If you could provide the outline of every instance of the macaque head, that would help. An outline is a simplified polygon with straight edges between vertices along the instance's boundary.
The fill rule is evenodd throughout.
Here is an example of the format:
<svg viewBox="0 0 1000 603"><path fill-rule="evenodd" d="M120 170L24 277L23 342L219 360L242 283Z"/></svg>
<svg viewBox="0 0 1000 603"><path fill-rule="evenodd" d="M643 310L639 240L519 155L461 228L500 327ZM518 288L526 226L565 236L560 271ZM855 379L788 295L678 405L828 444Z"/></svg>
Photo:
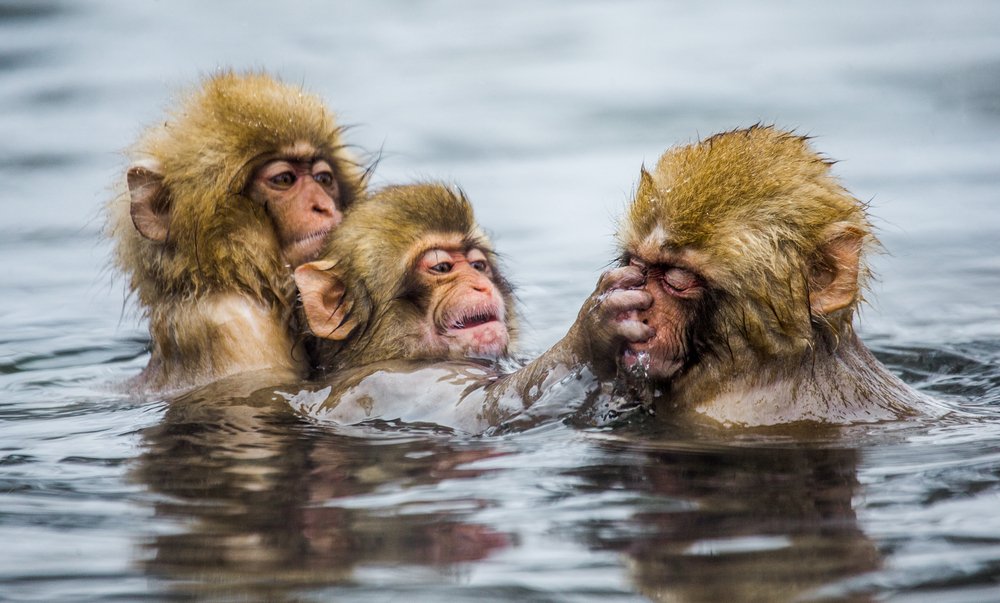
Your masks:
<svg viewBox="0 0 1000 603"><path fill-rule="evenodd" d="M515 331L512 292L506 280L500 275L490 242L475 221L470 203L461 193L436 183L386 187L356 205L347 215L323 254L324 259L299 266L294 273L302 301L302 310L313 334L322 339L320 363L328 370L394 359L427 359L498 358L506 355Z"/></svg>
<svg viewBox="0 0 1000 603"><path fill-rule="evenodd" d="M765 379L800 366L812 350L836 348L838 339L851 332L853 315L868 272L862 252L875 242L863 204L854 199L830 174L830 162L810 150L806 138L769 127L757 126L721 134L665 153L651 173L642 170L640 184L617 232L622 264L638 266L646 275L644 289L654 297L651 309L639 312L639 318L657 332L649 341L629 344L623 356L626 366L642 363L652 378L680 387L696 384L708 390L736 376Z"/></svg>
<svg viewBox="0 0 1000 603"><path fill-rule="evenodd" d="M241 291L265 298L287 281L292 267L316 257L330 232L341 221L342 213L362 192L364 176L341 142L341 128L319 98L262 74L239 74L225 72L205 80L163 124L149 129L133 149L133 163L127 171L128 211L114 207L113 235L118 241L118 263L133 276L133 288L147 307L165 294L195 295L213 291Z"/></svg>

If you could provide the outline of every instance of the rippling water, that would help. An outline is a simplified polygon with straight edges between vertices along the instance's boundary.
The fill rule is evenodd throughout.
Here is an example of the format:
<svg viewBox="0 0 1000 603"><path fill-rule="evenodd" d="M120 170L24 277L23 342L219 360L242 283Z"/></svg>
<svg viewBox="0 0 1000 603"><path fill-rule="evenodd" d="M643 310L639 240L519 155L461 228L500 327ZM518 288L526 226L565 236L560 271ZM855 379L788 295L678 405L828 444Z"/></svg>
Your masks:
<svg viewBox="0 0 1000 603"><path fill-rule="evenodd" d="M509 600L576 601L869 600L1000 601L1000 209L1000 5L989 2L694 3L649 1L456 3L443 1L362 3L20 2L0 1L0 265L0 600ZM358 146L380 156L378 183L433 177L461 183L492 233L519 288L529 352L546 348L565 330L611 254L612 225L639 172L671 144L762 120L810 133L852 191L871 204L888 253L875 260L880 276L862 319L863 337L893 370L954 410L941 421L813 432L693 433L655 424L603 431L555 424L501 437L459 437L428 426L373 425L362 429L309 424L266 396L220 404L210 388L173 402L125 397L111 386L145 365L146 333L107 270L99 209L124 162L120 154L144 126L159 118L175 92L218 66L263 67L322 95L340 112Z"/></svg>

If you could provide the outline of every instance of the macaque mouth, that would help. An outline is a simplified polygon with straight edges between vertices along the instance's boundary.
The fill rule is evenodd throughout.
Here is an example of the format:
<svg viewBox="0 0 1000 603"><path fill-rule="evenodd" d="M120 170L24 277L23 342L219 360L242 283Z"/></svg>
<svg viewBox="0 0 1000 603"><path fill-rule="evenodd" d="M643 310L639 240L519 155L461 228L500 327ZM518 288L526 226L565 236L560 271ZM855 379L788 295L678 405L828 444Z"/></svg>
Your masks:
<svg viewBox="0 0 1000 603"><path fill-rule="evenodd" d="M328 236L333 229L334 228L330 227L315 231L304 236L289 242L289 246L306 246Z"/></svg>
<svg viewBox="0 0 1000 603"><path fill-rule="evenodd" d="M505 352L509 338L507 328L503 319L503 305L494 302L474 305L464 308L455 308L445 316L439 324L439 335L452 353L467 357L497 358Z"/></svg>
<svg viewBox="0 0 1000 603"><path fill-rule="evenodd" d="M327 238L333 230L333 226L328 228L322 229L314 231L306 235L292 240L284 244L282 248L285 258L293 264L303 263L315 259L321 251Z"/></svg>
<svg viewBox="0 0 1000 603"><path fill-rule="evenodd" d="M663 357L663 353L652 350L643 343L626 344L621 353L621 364L626 371L634 376L651 376L658 379L669 379L675 377L685 369L686 363L684 359Z"/></svg>
<svg viewBox="0 0 1000 603"><path fill-rule="evenodd" d="M495 309L489 308L473 310L468 313L454 319L447 326L447 330L461 330L474 328L492 322L499 322L499 317Z"/></svg>

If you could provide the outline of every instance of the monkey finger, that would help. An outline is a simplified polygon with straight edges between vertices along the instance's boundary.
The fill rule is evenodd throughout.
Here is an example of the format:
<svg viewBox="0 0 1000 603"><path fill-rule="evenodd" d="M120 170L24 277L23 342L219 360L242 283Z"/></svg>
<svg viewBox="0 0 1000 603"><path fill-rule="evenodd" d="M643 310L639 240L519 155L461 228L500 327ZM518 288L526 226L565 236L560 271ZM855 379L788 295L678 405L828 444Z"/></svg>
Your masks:
<svg viewBox="0 0 1000 603"><path fill-rule="evenodd" d="M609 270L602 274L599 284L599 288L603 291L618 289L630 289L643 286L645 279L645 275L641 269L635 266L629 265Z"/></svg>
<svg viewBox="0 0 1000 603"><path fill-rule="evenodd" d="M617 334L630 343L638 343L647 341L655 335L656 331L651 327L637 320L625 320L617 323Z"/></svg>
<svg viewBox="0 0 1000 603"><path fill-rule="evenodd" d="M653 296L644 290L629 289L627 290L615 290L609 293L603 298L602 305L602 309L606 312L612 315L616 315L629 312L649 309L652 305L653 301Z"/></svg>

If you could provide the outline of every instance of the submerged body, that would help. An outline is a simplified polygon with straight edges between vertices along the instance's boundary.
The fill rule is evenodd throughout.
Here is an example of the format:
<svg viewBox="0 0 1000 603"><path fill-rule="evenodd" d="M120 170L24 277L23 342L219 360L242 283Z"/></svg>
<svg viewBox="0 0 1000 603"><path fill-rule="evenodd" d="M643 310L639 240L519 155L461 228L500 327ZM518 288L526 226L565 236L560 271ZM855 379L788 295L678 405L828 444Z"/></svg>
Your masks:
<svg viewBox="0 0 1000 603"><path fill-rule="evenodd" d="M571 366L567 363L548 364L536 380L525 379L529 373L524 367L503 369L490 362L463 361L389 360L342 371L302 390L293 388L282 393L295 410L315 421L333 425L350 425L379 422L432 425L467 434L493 434L530 428L550 421L569 420L579 426L607 426L647 414L649 408L622 394L583 366Z"/></svg>

